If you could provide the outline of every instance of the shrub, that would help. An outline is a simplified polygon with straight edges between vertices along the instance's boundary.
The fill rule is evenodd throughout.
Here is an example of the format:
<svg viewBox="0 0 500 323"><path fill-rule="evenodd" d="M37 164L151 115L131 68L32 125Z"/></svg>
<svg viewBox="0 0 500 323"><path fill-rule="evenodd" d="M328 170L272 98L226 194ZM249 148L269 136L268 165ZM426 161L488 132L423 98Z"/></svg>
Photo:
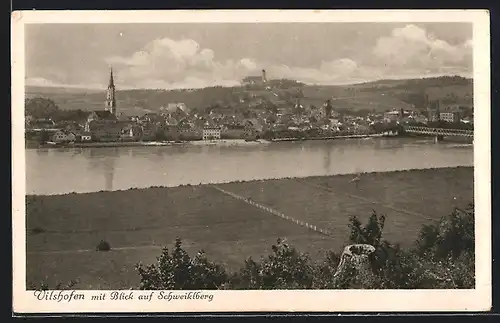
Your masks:
<svg viewBox="0 0 500 323"><path fill-rule="evenodd" d="M48 290L66 290L71 289L78 283L76 280L72 280L64 284L60 282L55 285L54 287L50 287L50 285L46 282L43 281L39 283L41 284L36 285L32 283L28 283L28 290L35 290L39 291Z"/></svg>
<svg viewBox="0 0 500 323"><path fill-rule="evenodd" d="M106 240L101 240L98 244L96 248L97 251L110 251L111 247L109 243L110 242L104 241Z"/></svg>
<svg viewBox="0 0 500 323"><path fill-rule="evenodd" d="M314 270L308 255L298 251L293 247L289 245L283 239L277 239L277 244L272 246L273 253L266 258L263 259L260 265L260 272L262 284L261 289L306 289L312 287L313 277Z"/></svg>
<svg viewBox="0 0 500 323"><path fill-rule="evenodd" d="M369 256L370 267L366 270L349 265L337 274L341 255L329 250L322 261L312 262L308 254L299 251L282 239L278 239L276 244L272 246L272 253L258 261L248 258L240 270L232 273L226 270L222 265L209 261L202 250L192 259L183 248L180 238L176 239L174 247L171 252L164 248L155 265L144 266L138 263L137 269L141 278L141 289L307 289L346 289L353 288L374 289L473 288L475 283L474 242L474 210L471 204L466 210L455 209L451 214L440 219L436 224L424 226L414 248L404 249L383 239L382 235L386 217L373 211L365 226L355 217L350 218L350 244L369 244L375 247L375 251Z"/></svg>
<svg viewBox="0 0 500 323"><path fill-rule="evenodd" d="M381 215L380 218L374 209L366 226L362 226L361 222L355 216L351 216L349 220L349 227L351 231L349 239L351 243L356 244L369 244L377 248L381 242L382 232L384 227L385 221L385 215Z"/></svg>
<svg viewBox="0 0 500 323"><path fill-rule="evenodd" d="M31 229L31 233L34 235L46 232L47 231L43 228L39 227L33 227L35 228Z"/></svg>
<svg viewBox="0 0 500 323"><path fill-rule="evenodd" d="M462 210L457 208L450 214L441 218L436 224L424 226L420 232L419 237L416 243L416 251L419 255L435 259L442 260L451 257L455 259L461 256L465 252L469 252L474 253L475 244L474 227L474 207L471 203L468 207Z"/></svg>
<svg viewBox="0 0 500 323"><path fill-rule="evenodd" d="M164 248L161 255L157 259L157 263L152 265L144 266L139 263L136 267L141 279L141 283L140 288L148 290L163 289L189 289L193 290L202 289L222 289L228 280L228 276L222 266L207 260L204 252L200 251L195 258L191 258L188 254L182 247L181 239L177 237L174 247L170 254L168 249Z"/></svg>

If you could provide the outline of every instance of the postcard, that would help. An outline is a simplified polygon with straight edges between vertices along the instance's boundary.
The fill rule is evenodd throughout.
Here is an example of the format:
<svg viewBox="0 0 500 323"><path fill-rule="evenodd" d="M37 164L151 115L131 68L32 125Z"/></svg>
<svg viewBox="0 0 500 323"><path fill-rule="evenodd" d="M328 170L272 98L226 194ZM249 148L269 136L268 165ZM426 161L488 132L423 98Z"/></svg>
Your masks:
<svg viewBox="0 0 500 323"><path fill-rule="evenodd" d="M13 312L26 313L239 312L343 312L488 311L491 306L490 79L489 12L485 10L168 10L160 11L20 11L12 13L12 90Z"/></svg>

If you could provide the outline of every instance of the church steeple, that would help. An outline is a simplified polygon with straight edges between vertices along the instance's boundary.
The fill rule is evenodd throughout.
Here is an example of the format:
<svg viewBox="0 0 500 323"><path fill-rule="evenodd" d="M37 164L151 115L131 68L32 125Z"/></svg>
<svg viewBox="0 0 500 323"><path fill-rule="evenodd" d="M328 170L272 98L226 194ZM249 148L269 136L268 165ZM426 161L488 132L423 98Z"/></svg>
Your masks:
<svg viewBox="0 0 500 323"><path fill-rule="evenodd" d="M110 71L110 75L109 82L107 90L106 103L106 110L112 112L110 113L116 116L116 107L115 88L113 74L113 70L111 67Z"/></svg>
<svg viewBox="0 0 500 323"><path fill-rule="evenodd" d="M110 71L110 77L108 87L109 88L113 87L112 88L116 87L114 85L113 70L111 66Z"/></svg>

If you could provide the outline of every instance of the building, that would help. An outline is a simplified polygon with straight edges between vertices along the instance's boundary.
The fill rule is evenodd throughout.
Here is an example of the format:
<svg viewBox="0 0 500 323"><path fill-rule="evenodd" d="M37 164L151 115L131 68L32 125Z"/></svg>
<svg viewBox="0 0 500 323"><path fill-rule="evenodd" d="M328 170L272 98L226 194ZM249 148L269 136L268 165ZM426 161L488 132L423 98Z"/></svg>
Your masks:
<svg viewBox="0 0 500 323"><path fill-rule="evenodd" d="M267 81L266 70L263 69L260 76L249 76L245 77L242 81L242 85L244 86L249 85L264 85Z"/></svg>
<svg viewBox="0 0 500 323"><path fill-rule="evenodd" d="M326 100L323 105L324 111L324 115L326 119L329 119L331 117L331 113L333 109L333 108L331 104L331 100Z"/></svg>
<svg viewBox="0 0 500 323"><path fill-rule="evenodd" d="M69 141L67 139L67 134L63 131L58 131L54 133L51 138L52 141L58 143L65 142Z"/></svg>
<svg viewBox="0 0 500 323"><path fill-rule="evenodd" d="M129 124L128 122L115 120L116 121L105 121L107 122L99 121L91 121L86 124L84 132L90 133L94 141L108 142L111 141L118 141L122 138L122 134Z"/></svg>
<svg viewBox="0 0 500 323"><path fill-rule="evenodd" d="M157 132L157 128L155 125L149 124L148 125L142 126L141 129L141 140L148 141L157 139L156 138Z"/></svg>
<svg viewBox="0 0 500 323"><path fill-rule="evenodd" d="M162 127L165 139L168 141L178 141L181 139L179 126L177 125L176 125L167 124Z"/></svg>
<svg viewBox="0 0 500 323"><path fill-rule="evenodd" d="M68 131L60 130L58 131L57 131L52 135L50 139L54 142L57 143L72 142L76 141L76 137L75 133Z"/></svg>
<svg viewBox="0 0 500 323"><path fill-rule="evenodd" d="M245 131L245 138L248 139L259 139L263 131L263 127L261 123L256 119L249 119L244 122Z"/></svg>
<svg viewBox="0 0 500 323"><path fill-rule="evenodd" d="M102 122L111 121L117 121L117 119L110 111L102 110L98 110L90 113L87 119L87 123L94 121Z"/></svg>
<svg viewBox="0 0 500 323"><path fill-rule="evenodd" d="M221 138L226 139L239 139L244 138L245 134L245 127L244 125L236 124L228 124L224 126L223 126L221 130Z"/></svg>
<svg viewBox="0 0 500 323"><path fill-rule="evenodd" d="M428 118L425 116L421 114L418 114L411 116L411 118L414 122L418 123L427 124L428 122Z"/></svg>
<svg viewBox="0 0 500 323"><path fill-rule="evenodd" d="M460 117L458 112L441 112L440 115L440 120L451 123L459 122L460 121Z"/></svg>
<svg viewBox="0 0 500 323"><path fill-rule="evenodd" d="M92 141L92 137L91 133L84 132L79 136L77 136L77 141L84 142L88 142Z"/></svg>
<svg viewBox="0 0 500 323"><path fill-rule="evenodd" d="M178 112L180 110L185 113L189 112L188 111L187 107L184 103L180 102L170 102L172 103L168 103L166 107L162 107L161 106L160 111L162 114Z"/></svg>
<svg viewBox="0 0 500 323"><path fill-rule="evenodd" d="M394 111L389 111L384 113L384 121L390 123L388 122L398 121L401 116L401 111L393 110Z"/></svg>
<svg viewBox="0 0 500 323"><path fill-rule="evenodd" d="M97 110L90 113L84 127L84 132L89 133L93 141L117 141L121 140L123 135L130 123L127 117L120 120L117 118L118 114L117 109L114 79L113 75L113 71L111 68L105 103L105 110Z"/></svg>
<svg viewBox="0 0 500 323"><path fill-rule="evenodd" d="M216 140L221 139L221 128L217 126L206 126L203 128L203 132L202 139L205 140Z"/></svg>
<svg viewBox="0 0 500 323"><path fill-rule="evenodd" d="M33 117L30 121L29 128L32 129L54 129L55 127L56 126L54 121L50 119L33 119Z"/></svg>

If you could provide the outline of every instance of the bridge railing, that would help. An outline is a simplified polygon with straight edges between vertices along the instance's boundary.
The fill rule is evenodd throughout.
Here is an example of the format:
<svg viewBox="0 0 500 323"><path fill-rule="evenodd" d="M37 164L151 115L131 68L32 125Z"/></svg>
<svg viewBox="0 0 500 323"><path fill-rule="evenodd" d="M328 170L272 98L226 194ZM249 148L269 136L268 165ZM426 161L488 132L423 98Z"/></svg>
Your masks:
<svg viewBox="0 0 500 323"><path fill-rule="evenodd" d="M460 129L456 129L434 128L422 127L414 126L407 126L402 128L408 132L426 133L435 134L461 134L468 135L472 136L474 132L473 131L473 130Z"/></svg>

